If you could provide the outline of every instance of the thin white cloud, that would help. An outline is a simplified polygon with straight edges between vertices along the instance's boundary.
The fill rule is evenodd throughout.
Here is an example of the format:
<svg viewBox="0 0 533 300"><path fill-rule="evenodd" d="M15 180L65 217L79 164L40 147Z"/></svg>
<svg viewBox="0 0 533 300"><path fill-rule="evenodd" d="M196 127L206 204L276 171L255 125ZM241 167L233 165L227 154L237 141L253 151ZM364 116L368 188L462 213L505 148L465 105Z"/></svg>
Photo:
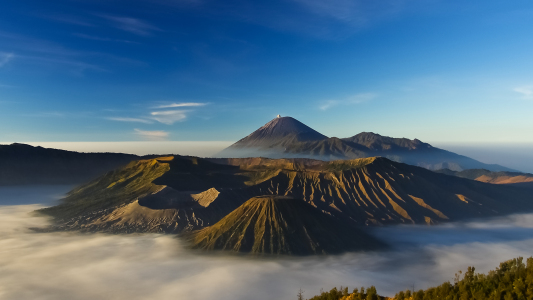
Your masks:
<svg viewBox="0 0 533 300"><path fill-rule="evenodd" d="M397 1L393 0L373 1L343 0L288 0L297 3L312 13L316 15L332 19L346 24L350 26L357 27L364 26L369 24L400 13L409 8L414 9L419 1L415 0Z"/></svg>
<svg viewBox="0 0 533 300"><path fill-rule="evenodd" d="M114 24L115 27L121 30L136 34L142 36L149 36L154 31L159 31L161 30L157 27L139 19L128 17L121 17L105 15L101 15L99 16L110 21Z"/></svg>
<svg viewBox="0 0 533 300"><path fill-rule="evenodd" d="M319 109L323 110L327 110L335 106L344 105L349 105L358 104L373 100L373 99L377 97L377 95L373 93L361 93L363 94L358 94L348 97L344 99L327 100L322 103L319 107Z"/></svg>
<svg viewBox="0 0 533 300"><path fill-rule="evenodd" d="M6 65L8 63L14 58L14 54L12 53L0 53L0 67L2 67Z"/></svg>
<svg viewBox="0 0 533 300"><path fill-rule="evenodd" d="M138 118L112 117L108 117L110 118L106 118L106 119L114 121L125 122L135 122L139 123L152 124L153 122L149 120Z"/></svg>
<svg viewBox="0 0 533 300"><path fill-rule="evenodd" d="M187 103L173 103L164 105L160 105L153 108L160 108L158 109L164 108L168 108L187 107L199 107L207 105L207 103L189 102L185 102Z"/></svg>
<svg viewBox="0 0 533 300"><path fill-rule="evenodd" d="M67 24L82 26L89 27L94 27L96 26L87 21L82 21L82 17L78 16L62 15L37 15L40 17L50 20Z"/></svg>
<svg viewBox="0 0 533 300"><path fill-rule="evenodd" d="M147 140L156 141L166 140L168 138L169 134L168 132L164 131L147 131L138 129L134 129L134 133L143 139Z"/></svg>
<svg viewBox="0 0 533 300"><path fill-rule="evenodd" d="M62 112L52 111L50 112L41 112L31 113L21 114L21 116L26 117L30 117L34 118L35 117L39 117L48 118L48 117L52 118L65 117L69 116L69 115Z"/></svg>
<svg viewBox="0 0 533 300"><path fill-rule="evenodd" d="M73 35L77 37L79 37L85 39L99 41L111 42L130 43L137 44L137 42L135 42L127 40L118 39L114 39L103 37L89 35L81 33L74 33Z"/></svg>
<svg viewBox="0 0 533 300"><path fill-rule="evenodd" d="M521 94L523 99L532 100L533 100L533 85L529 85L531 86L526 86L518 87L512 90L514 91L520 94Z"/></svg>
<svg viewBox="0 0 533 300"><path fill-rule="evenodd" d="M108 71L97 65L90 64L83 61L90 56L98 55L98 53L92 52L85 52L68 49L60 45L53 42L4 32L0 30L0 37L10 49L18 54L0 52L0 67L4 65L14 58L25 63L36 64L48 67L56 71L60 69L69 71L76 75L82 75L86 70L103 71Z"/></svg>
<svg viewBox="0 0 533 300"><path fill-rule="evenodd" d="M295 2L305 7L314 13L321 15L330 17L339 20L344 21L348 21L353 18L353 16L357 10L358 6L357 1L349 0L326 0L328 1L320 0L292 0Z"/></svg>
<svg viewBox="0 0 533 300"><path fill-rule="evenodd" d="M164 124L171 125L179 121L183 121L185 120L187 116L186 115L187 111L183 110L172 110L168 111L156 111L151 113L153 119L159 122Z"/></svg>

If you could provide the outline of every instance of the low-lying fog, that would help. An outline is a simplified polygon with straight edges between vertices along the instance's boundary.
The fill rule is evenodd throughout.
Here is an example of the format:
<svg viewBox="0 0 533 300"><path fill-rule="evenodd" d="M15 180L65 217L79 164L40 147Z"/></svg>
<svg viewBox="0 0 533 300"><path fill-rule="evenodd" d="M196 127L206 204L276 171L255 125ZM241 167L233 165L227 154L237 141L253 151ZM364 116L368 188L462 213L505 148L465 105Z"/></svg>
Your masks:
<svg viewBox="0 0 533 300"><path fill-rule="evenodd" d="M0 299L190 299L240 299L244 300L257 299L295 299L299 288L304 289L306 298L317 294L321 288L328 289L339 285L354 287L375 285L381 295L390 295L414 285L416 289L437 285L446 280L452 280L455 272L473 264L480 273L493 269L502 261L519 256L533 256L533 215L519 215L485 221L450 224L436 227L416 226L404 226L374 229L372 233L394 244L394 250L374 253L353 253L337 256L269 260L247 259L241 257L196 255L184 250L177 239L169 235L148 234L136 235L81 234L69 233L35 233L27 228L47 224L46 218L32 216L28 213L51 203L71 187L0 187Z"/></svg>

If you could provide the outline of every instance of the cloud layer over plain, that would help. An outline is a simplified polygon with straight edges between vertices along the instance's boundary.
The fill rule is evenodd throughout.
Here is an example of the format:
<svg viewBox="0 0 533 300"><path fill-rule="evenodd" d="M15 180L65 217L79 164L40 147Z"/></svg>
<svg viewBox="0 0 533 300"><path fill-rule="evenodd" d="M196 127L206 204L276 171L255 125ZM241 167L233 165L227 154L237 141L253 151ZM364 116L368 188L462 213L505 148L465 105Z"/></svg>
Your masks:
<svg viewBox="0 0 533 300"><path fill-rule="evenodd" d="M248 259L237 256L199 255L190 253L182 247L179 240L169 235L148 234L140 235L124 235L57 233L34 233L26 228L46 225L46 218L33 217L27 213L42 206L28 203L50 202L53 196L67 191L69 187L59 187L56 191L49 187L19 188L0 188L0 204L10 204L0 207L0 299L193 299L294 299L299 288L304 289L306 298L319 292L320 288L328 289L341 285L353 287L376 285L380 294L390 295L415 283L415 289L424 288L452 279L455 272L473 264L480 273L493 269L502 261L521 255L530 256L533 242L530 237L533 226L533 215L524 215L479 222L450 224L438 227L408 226L375 229L375 234L393 243L394 250L386 252L354 253L336 256L289 259ZM24 200L24 205L10 205ZM6 202L10 197L14 201Z"/></svg>

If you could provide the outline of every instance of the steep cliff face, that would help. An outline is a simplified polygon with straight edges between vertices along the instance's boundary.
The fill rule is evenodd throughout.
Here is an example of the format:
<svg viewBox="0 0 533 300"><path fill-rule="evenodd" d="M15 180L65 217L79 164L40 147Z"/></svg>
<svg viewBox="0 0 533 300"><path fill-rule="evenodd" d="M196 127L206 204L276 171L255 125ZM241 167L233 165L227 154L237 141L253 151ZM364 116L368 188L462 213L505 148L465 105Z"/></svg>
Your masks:
<svg viewBox="0 0 533 300"><path fill-rule="evenodd" d="M381 248L382 244L359 230L346 223L322 213L304 201L288 197L272 196L262 196L252 198L215 224L186 236L193 248L205 250L220 250L258 254L277 254L300 255L337 253L347 251L370 250Z"/></svg>

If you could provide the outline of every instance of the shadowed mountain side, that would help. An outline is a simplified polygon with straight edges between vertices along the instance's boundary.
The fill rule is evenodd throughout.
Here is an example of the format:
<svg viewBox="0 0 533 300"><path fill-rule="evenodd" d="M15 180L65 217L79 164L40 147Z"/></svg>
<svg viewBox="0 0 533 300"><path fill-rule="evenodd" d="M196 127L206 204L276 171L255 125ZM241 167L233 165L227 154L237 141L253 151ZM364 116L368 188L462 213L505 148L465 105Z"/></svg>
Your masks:
<svg viewBox="0 0 533 300"><path fill-rule="evenodd" d="M136 161L123 168L111 172L87 184L74 189L60 204L40 211L55 218L55 229L121 232L173 232L190 231L214 224L250 198L263 195L279 195L302 199L326 214L355 225L392 224L430 224L451 220L502 215L533 210L533 193L529 190L506 185L495 185L437 173L421 168L394 162L384 158L372 158L332 161L327 162L308 159L274 159L260 158L226 159L205 159L178 156Z"/></svg>
<svg viewBox="0 0 533 300"><path fill-rule="evenodd" d="M533 183L533 174L526 173L512 172L494 172L484 169L471 169L458 172L447 169L442 169L435 172L459 177L466 178L478 181L483 182L495 184L512 184L529 183Z"/></svg>
<svg viewBox="0 0 533 300"><path fill-rule="evenodd" d="M281 196L261 196L252 198L212 226L186 235L191 244L192 248L204 250L221 250L259 254L285 254L294 255L331 254L349 251L372 250L382 247L381 243L346 223L340 221L324 214L304 201Z"/></svg>
<svg viewBox="0 0 533 300"><path fill-rule="evenodd" d="M10 145L0 145L0 185L46 184L69 184L85 182L116 168L125 165L139 157L135 155L116 153L83 153L53 149L39 147L35 147L28 145L15 143Z"/></svg>
<svg viewBox="0 0 533 300"><path fill-rule="evenodd" d="M485 164L470 158L437 148L416 139L412 140L404 138L392 138L369 132L364 132L348 138L339 139L334 137L329 138L317 132L293 118L285 117L274 119L251 134L215 155L217 157L236 157L240 158L251 157L288 158L307 158L323 160L353 159L380 156L396 161L435 170L446 168L453 170L460 171L464 169L483 168L494 171L514 171L511 169L497 165Z"/></svg>
<svg viewBox="0 0 533 300"><path fill-rule="evenodd" d="M533 190L533 182L523 182L525 183L521 183L507 184L514 187L515 187L528 189Z"/></svg>

